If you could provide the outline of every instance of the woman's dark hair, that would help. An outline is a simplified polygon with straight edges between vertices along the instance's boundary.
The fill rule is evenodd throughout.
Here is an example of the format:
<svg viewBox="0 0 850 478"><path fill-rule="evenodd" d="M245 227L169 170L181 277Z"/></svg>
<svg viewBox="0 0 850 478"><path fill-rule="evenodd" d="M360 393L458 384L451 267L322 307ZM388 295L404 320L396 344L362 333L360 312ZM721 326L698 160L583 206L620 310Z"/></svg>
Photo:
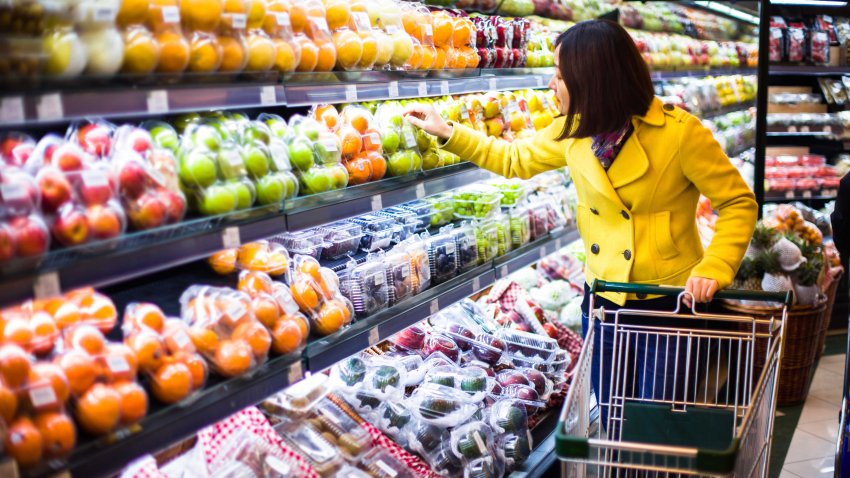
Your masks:
<svg viewBox="0 0 850 478"><path fill-rule="evenodd" d="M615 131L623 127L631 117L645 115L654 96L654 90L647 65L627 31L618 24L607 20L589 20L577 24L559 35L554 45L560 46L558 58L560 74L564 81L569 95L569 102L565 127L559 139L587 137Z"/></svg>

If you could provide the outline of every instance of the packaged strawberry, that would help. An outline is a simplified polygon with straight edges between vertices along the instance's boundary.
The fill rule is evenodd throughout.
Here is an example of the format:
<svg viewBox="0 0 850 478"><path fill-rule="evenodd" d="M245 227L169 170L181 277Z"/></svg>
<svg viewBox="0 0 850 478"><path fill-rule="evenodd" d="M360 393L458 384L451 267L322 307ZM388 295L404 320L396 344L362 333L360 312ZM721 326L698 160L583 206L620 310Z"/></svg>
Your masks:
<svg viewBox="0 0 850 478"><path fill-rule="evenodd" d="M173 404L184 400L203 387L208 374L206 362L197 351L190 337L188 326L179 318L168 318L157 305L149 303L130 303L126 307L122 324L124 343L136 354L139 372L147 377L148 387L153 397L164 404Z"/></svg>
<svg viewBox="0 0 850 478"><path fill-rule="evenodd" d="M195 285L187 289L180 298L182 319L189 327L189 335L196 348L220 376L231 377L241 375L265 362L271 346L271 336L254 315L250 296L234 289Z"/></svg>

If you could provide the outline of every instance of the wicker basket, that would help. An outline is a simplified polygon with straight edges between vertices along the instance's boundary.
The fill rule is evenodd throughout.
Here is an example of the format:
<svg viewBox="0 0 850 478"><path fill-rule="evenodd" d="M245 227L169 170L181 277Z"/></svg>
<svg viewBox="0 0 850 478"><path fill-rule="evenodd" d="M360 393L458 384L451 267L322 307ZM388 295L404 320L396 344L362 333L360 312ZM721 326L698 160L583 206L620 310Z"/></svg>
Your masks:
<svg viewBox="0 0 850 478"><path fill-rule="evenodd" d="M832 280L830 285L825 292L826 296L826 308L823 315L821 329L818 338L818 344L816 348L816 354L819 358L823 353L825 349L825 339L831 320L833 307L836 299L838 287L843 272L839 272Z"/></svg>
<svg viewBox="0 0 850 478"><path fill-rule="evenodd" d="M789 309L784 331L785 337L778 388L778 405L783 406L798 404L805 400L808 390L811 369L817 357L818 349L818 340L822 327L822 320L826 307L826 297L822 296L815 305L805 305L795 306ZM781 317L781 308L745 305L740 303L725 302L724 307L733 314L767 320ZM755 373L757 377L764 365L767 352L767 339L756 339ZM752 325L742 325L741 330L752 331ZM768 333L767 325L763 325L758 332Z"/></svg>

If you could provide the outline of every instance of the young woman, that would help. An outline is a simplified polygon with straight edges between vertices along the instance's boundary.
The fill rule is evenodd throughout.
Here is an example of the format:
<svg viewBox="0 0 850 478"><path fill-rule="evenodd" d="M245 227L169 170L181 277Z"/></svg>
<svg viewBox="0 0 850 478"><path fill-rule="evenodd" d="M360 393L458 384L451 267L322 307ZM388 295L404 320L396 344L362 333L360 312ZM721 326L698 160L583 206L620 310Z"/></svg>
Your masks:
<svg viewBox="0 0 850 478"><path fill-rule="evenodd" d="M577 226L587 252L586 278L589 285L596 278L608 281L683 286L697 302L709 302L717 290L731 285L754 229L758 210L755 197L707 128L695 116L655 98L648 68L628 33L617 24L603 19L579 23L557 37L555 55L556 73L549 84L558 99L561 116L530 139L509 142L489 137L461 125L446 123L431 106L413 106L405 112L410 123L441 139L443 148L501 176L528 178L547 170L568 166L578 194ZM611 310L616 308L674 310L676 300L603 293L595 305ZM719 214L715 237L704 251L696 228L695 215L699 194L707 196ZM641 378L634 393L659 398L657 388L659 374L671 379L671 372L650 364L635 371ZM642 354L658 353L654 343L641 344ZM600 354L611 356L611 344L606 344L605 350L595 347L594 362ZM583 310L587 327L588 289L586 284ZM594 373L594 389L599 377ZM672 341L664 352L670 353Z"/></svg>

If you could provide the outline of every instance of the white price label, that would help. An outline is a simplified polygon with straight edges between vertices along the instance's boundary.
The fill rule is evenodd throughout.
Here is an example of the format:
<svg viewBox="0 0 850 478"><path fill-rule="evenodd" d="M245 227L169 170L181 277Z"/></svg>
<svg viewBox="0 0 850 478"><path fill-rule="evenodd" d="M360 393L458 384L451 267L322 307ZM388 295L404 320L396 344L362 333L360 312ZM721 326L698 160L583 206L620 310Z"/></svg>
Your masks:
<svg viewBox="0 0 850 478"><path fill-rule="evenodd" d="M410 276L411 270L410 265L408 264L403 264L401 268L401 276L405 278Z"/></svg>
<svg viewBox="0 0 850 478"><path fill-rule="evenodd" d="M354 21L356 28L358 32L366 32L370 31L372 27L370 19L367 12L352 12L352 17Z"/></svg>
<svg viewBox="0 0 850 478"><path fill-rule="evenodd" d="M477 447L478 448L480 453L485 453L487 450L486 446L483 441L478 432L477 431L472 434Z"/></svg>
<svg viewBox="0 0 850 478"><path fill-rule="evenodd" d="M793 199L794 197L794 192L792 191L787 191L785 194L785 198L788 199Z"/></svg>
<svg viewBox="0 0 850 478"><path fill-rule="evenodd" d="M503 265L500 269L500 278L504 278L508 276L509 274L509 269L507 265Z"/></svg>
<svg viewBox="0 0 850 478"><path fill-rule="evenodd" d="M374 212L378 211L382 209L383 209L382 198L383 197L379 194L371 197L371 211Z"/></svg>
<svg viewBox="0 0 850 478"><path fill-rule="evenodd" d="M19 183L4 183L0 185L0 199L6 202L19 201L27 198L27 193L23 186Z"/></svg>
<svg viewBox="0 0 850 478"><path fill-rule="evenodd" d="M791 125L787 127L787 132L793 133L797 132L797 128L795 125Z"/></svg>
<svg viewBox="0 0 850 478"><path fill-rule="evenodd" d="M238 248L241 244L240 230L238 226L234 226L226 228L223 232L222 235L223 248L227 249Z"/></svg>
<svg viewBox="0 0 850 478"><path fill-rule="evenodd" d="M34 282L34 298L39 299L47 299L61 295L61 291L58 273L54 271L37 276Z"/></svg>
<svg viewBox="0 0 850 478"><path fill-rule="evenodd" d="M379 343L380 341L379 332L377 328L373 328L369 331L368 342L370 347L375 345Z"/></svg>
<svg viewBox="0 0 850 478"><path fill-rule="evenodd" d="M275 105L277 102L277 97L276 90L275 86L268 85L262 87L260 91L260 101L261 105Z"/></svg>
<svg viewBox="0 0 850 478"><path fill-rule="evenodd" d="M421 199L425 197L426 193L425 192L425 188L424 184L420 183L421 184L417 184L415 191L416 197L417 199Z"/></svg>
<svg viewBox="0 0 850 478"><path fill-rule="evenodd" d="M431 24L424 24L423 26L424 34L427 36L433 36L433 28Z"/></svg>
<svg viewBox="0 0 850 478"><path fill-rule="evenodd" d="M108 369L114 373L121 373L128 372L130 369L129 364L124 356L109 356L106 360Z"/></svg>
<svg viewBox="0 0 850 478"><path fill-rule="evenodd" d="M231 22L232 28L237 29L242 29L246 28L247 24L247 16L244 14L233 14L231 18Z"/></svg>
<svg viewBox="0 0 850 478"><path fill-rule="evenodd" d="M452 242L445 245L445 254L448 255L455 254L456 250L456 246L454 242Z"/></svg>
<svg viewBox="0 0 850 478"><path fill-rule="evenodd" d="M339 146L336 140L334 139L326 139L322 141L322 144L325 150L330 153L335 153L339 151Z"/></svg>
<svg viewBox="0 0 850 478"><path fill-rule="evenodd" d="M802 196L803 198L807 198L807 199L812 197L812 192L810 191L803 191Z"/></svg>
<svg viewBox="0 0 850 478"><path fill-rule="evenodd" d="M0 123L23 123L25 120L25 114L23 97L20 96L3 98L0 104Z"/></svg>
<svg viewBox="0 0 850 478"><path fill-rule="evenodd" d="M180 330L174 334L173 337L175 343L180 350L184 350L191 344L191 340L187 333L182 330Z"/></svg>
<svg viewBox="0 0 850 478"><path fill-rule="evenodd" d="M400 30L397 25L387 25L385 28L387 34L392 35L393 35L399 32Z"/></svg>
<svg viewBox="0 0 850 478"><path fill-rule="evenodd" d="M170 24L179 24L181 19L179 9L177 6L166 6L161 8L162 18L163 23Z"/></svg>
<svg viewBox="0 0 850 478"><path fill-rule="evenodd" d="M476 292L480 290L481 286L479 277L475 277L474 279L473 277L473 284L472 282L473 290Z"/></svg>
<svg viewBox="0 0 850 478"><path fill-rule="evenodd" d="M227 150L222 152L222 154L228 165L233 168L241 168L244 164L241 156L238 151L232 150Z"/></svg>
<svg viewBox="0 0 850 478"><path fill-rule="evenodd" d="M363 143L366 148L372 149L376 149L381 147L381 139L378 133L370 133L363 136Z"/></svg>
<svg viewBox="0 0 850 478"><path fill-rule="evenodd" d="M470 117L468 108L465 103L461 103L460 108L461 121L465 121L464 120L468 121L471 119Z"/></svg>
<svg viewBox="0 0 850 478"><path fill-rule="evenodd" d="M373 281L375 286L380 286L384 284L385 280L385 275L382 273L380 273L375 275L374 281Z"/></svg>
<svg viewBox="0 0 850 478"><path fill-rule="evenodd" d="M109 186L109 182L107 176L103 171L99 170L86 170L82 172L81 177L83 184L87 187L98 187Z"/></svg>
<svg viewBox="0 0 850 478"><path fill-rule="evenodd" d="M41 386L31 389L29 392L30 399L33 407L38 408L57 403L57 398L52 386L46 385L48 386Z"/></svg>
<svg viewBox="0 0 850 478"><path fill-rule="evenodd" d="M423 97L428 95L428 87L426 82L421 80L418 84L418 95L419 97Z"/></svg>
<svg viewBox="0 0 850 478"><path fill-rule="evenodd" d="M542 76L538 75L537 77L536 75L536 83L538 88L540 88L544 86L544 79Z"/></svg>
<svg viewBox="0 0 850 478"><path fill-rule="evenodd" d="M433 299L430 303L430 314L433 315L439 312L439 304L438 299Z"/></svg>
<svg viewBox="0 0 850 478"><path fill-rule="evenodd" d="M491 78L488 80L489 90L493 91L497 89L498 83L496 78Z"/></svg>
<svg viewBox="0 0 850 478"><path fill-rule="evenodd" d="M272 160L277 171L287 171L291 169L288 160L288 151L284 146L280 145L271 145L269 149L270 149L271 155Z"/></svg>
<svg viewBox="0 0 850 478"><path fill-rule="evenodd" d="M800 128L800 132L802 133L806 133L810 132L810 129L808 125L802 125Z"/></svg>
<svg viewBox="0 0 850 478"><path fill-rule="evenodd" d="M440 84L440 91L441 95L446 96L450 94L449 82L447 80L443 80Z"/></svg>
<svg viewBox="0 0 850 478"><path fill-rule="evenodd" d="M53 93L51 94L42 95L36 106L37 114L38 119L42 121L49 121L61 119L64 115L62 99L60 93Z"/></svg>
<svg viewBox="0 0 850 478"><path fill-rule="evenodd" d="M399 94L399 88L398 81L390 81L388 85L388 96L391 98L398 98Z"/></svg>
<svg viewBox="0 0 850 478"><path fill-rule="evenodd" d="M148 93L147 98L147 108L149 113L156 114L167 113L169 109L168 93L164 90L156 90Z"/></svg>
<svg viewBox="0 0 850 478"><path fill-rule="evenodd" d="M285 13L279 12L275 14L276 21L279 27L280 26L287 27L291 26L290 18L288 13Z"/></svg>
<svg viewBox="0 0 850 478"><path fill-rule="evenodd" d="M345 98L346 102L354 102L358 100L357 85L350 84L345 86Z"/></svg>
<svg viewBox="0 0 850 478"><path fill-rule="evenodd" d="M93 8L93 13L92 17L95 22L110 22L114 20L118 11L114 8L109 6L102 6Z"/></svg>
<svg viewBox="0 0 850 478"><path fill-rule="evenodd" d="M406 148L412 148L416 146L416 140L414 134L410 131L408 130L403 132L404 146Z"/></svg>
<svg viewBox="0 0 850 478"><path fill-rule="evenodd" d="M301 361L297 361L291 365L288 372L287 377L288 383L291 384L295 383L299 381L303 378L303 373Z"/></svg>
<svg viewBox="0 0 850 478"><path fill-rule="evenodd" d="M560 238L559 237L556 241L555 246L557 250L560 250L562 247L562 239Z"/></svg>
<svg viewBox="0 0 850 478"><path fill-rule="evenodd" d="M396 470L391 467L381 460L379 459L374 462L374 465L378 468L384 473L391 478L395 478L398 474Z"/></svg>

